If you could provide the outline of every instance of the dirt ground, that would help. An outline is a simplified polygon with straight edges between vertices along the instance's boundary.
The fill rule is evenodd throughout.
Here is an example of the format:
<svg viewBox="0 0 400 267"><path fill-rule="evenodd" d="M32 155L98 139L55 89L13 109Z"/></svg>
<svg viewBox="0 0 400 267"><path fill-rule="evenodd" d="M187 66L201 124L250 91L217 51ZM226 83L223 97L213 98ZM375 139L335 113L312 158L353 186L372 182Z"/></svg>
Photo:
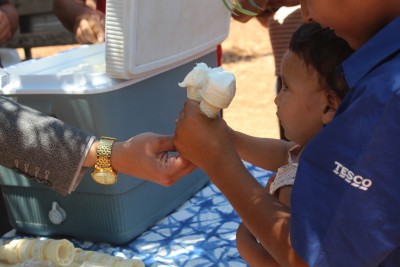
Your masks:
<svg viewBox="0 0 400 267"><path fill-rule="evenodd" d="M224 68L233 72L236 76L237 88L237 93L229 108L224 113L225 119L232 128L254 136L265 137L279 138L279 132L278 121L276 115L276 107L274 103L275 91L274 61L269 39L268 30L260 25L255 19L244 24L232 20L229 36L222 44L223 52L223 64Z"/></svg>
<svg viewBox="0 0 400 267"><path fill-rule="evenodd" d="M278 138L279 134L278 122L275 114L276 110L274 102L275 93L274 62L267 29L263 28L256 20L252 20L244 24L232 20L229 34L226 40L222 43L223 55L223 67L235 74L237 83L237 92L235 97L229 108L224 111L224 118L233 129L255 136ZM60 46L54 47L36 48L32 50L32 56L35 58L47 56L61 51L75 47L73 44L69 46ZM23 57L22 49L18 52Z"/></svg>

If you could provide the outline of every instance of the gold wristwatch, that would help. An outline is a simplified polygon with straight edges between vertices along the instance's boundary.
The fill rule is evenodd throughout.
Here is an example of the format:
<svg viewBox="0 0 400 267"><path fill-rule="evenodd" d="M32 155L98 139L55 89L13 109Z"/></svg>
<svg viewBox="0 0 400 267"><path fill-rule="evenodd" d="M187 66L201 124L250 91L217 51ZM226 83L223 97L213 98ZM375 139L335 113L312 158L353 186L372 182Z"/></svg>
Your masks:
<svg viewBox="0 0 400 267"><path fill-rule="evenodd" d="M99 142L97 149L97 158L95 166L93 171L91 174L92 178L98 183L107 185L116 183L117 179L117 172L112 168L111 163L111 154L112 146L116 139L114 138L102 136Z"/></svg>

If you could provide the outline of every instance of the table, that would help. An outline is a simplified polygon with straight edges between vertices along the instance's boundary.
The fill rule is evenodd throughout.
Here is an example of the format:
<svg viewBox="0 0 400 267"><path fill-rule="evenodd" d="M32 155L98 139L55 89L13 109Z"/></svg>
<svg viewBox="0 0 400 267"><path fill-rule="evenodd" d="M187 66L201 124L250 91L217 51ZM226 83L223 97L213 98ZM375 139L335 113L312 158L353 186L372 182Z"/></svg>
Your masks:
<svg viewBox="0 0 400 267"><path fill-rule="evenodd" d="M131 242L122 246L113 246L109 244L97 243L81 240L69 239L75 246L87 250L91 250L125 258L133 258L140 259L148 266L177 266L181 267L198 266L232 266L236 267L247 266L238 253L235 240L237 227L241 221L232 207L216 186L210 181L206 186L173 212ZM264 186L273 173L244 162L245 165L251 174ZM4 243L11 239L26 237L13 230L1 237L0 241Z"/></svg>

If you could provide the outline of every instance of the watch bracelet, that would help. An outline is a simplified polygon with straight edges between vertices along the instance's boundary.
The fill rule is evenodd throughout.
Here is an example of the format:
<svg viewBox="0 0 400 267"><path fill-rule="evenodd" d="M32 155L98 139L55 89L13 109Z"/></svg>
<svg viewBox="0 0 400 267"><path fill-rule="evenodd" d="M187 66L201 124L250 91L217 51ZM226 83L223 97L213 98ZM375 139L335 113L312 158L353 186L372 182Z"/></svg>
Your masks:
<svg viewBox="0 0 400 267"><path fill-rule="evenodd" d="M97 150L97 159L96 164L98 168L110 168L111 166L111 152L113 143L116 141L115 139L106 137L102 137L100 140Z"/></svg>

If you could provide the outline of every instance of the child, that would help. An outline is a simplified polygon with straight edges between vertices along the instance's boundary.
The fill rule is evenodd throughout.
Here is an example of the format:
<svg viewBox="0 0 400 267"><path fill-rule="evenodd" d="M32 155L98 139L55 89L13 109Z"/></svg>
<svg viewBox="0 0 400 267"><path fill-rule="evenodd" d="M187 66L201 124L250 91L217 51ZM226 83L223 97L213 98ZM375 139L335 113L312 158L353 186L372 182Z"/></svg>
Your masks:
<svg viewBox="0 0 400 267"><path fill-rule="evenodd" d="M318 23L303 24L293 35L288 50L284 55L282 62L282 87L275 101L278 108L277 114L284 128L288 139L293 142L288 142L280 140L255 138L237 132L233 133L233 140L242 159L258 164L269 170L277 171L276 177L271 179L267 187L268 191L290 208L290 196L298 165L299 155L303 147L326 125L331 121L342 99L347 92L348 88L342 76L335 72L335 67L341 64L353 51L343 39L336 37L333 31L329 29L322 29ZM237 247L242 257L252 266L265 266L269 259L271 265L276 264L243 224L238 228L237 239Z"/></svg>
<svg viewBox="0 0 400 267"><path fill-rule="evenodd" d="M201 115L197 103L187 101L177 123L175 142L180 154L204 170L224 194L238 213L246 226L279 265L286 266L397 266L400 261L400 215L398 211L400 184L398 177L398 163L400 127L400 54L400 6L397 0L386 0L378 3L374 0L350 0L344 1L322 0L317 1L301 0L302 12L305 21L315 21L331 28L356 51L341 65L341 71L351 89L340 105L333 120L308 143L302 153L291 198L290 210L274 198L263 192L263 188L253 179L242 164L229 135L229 129L221 119L210 120Z"/></svg>

